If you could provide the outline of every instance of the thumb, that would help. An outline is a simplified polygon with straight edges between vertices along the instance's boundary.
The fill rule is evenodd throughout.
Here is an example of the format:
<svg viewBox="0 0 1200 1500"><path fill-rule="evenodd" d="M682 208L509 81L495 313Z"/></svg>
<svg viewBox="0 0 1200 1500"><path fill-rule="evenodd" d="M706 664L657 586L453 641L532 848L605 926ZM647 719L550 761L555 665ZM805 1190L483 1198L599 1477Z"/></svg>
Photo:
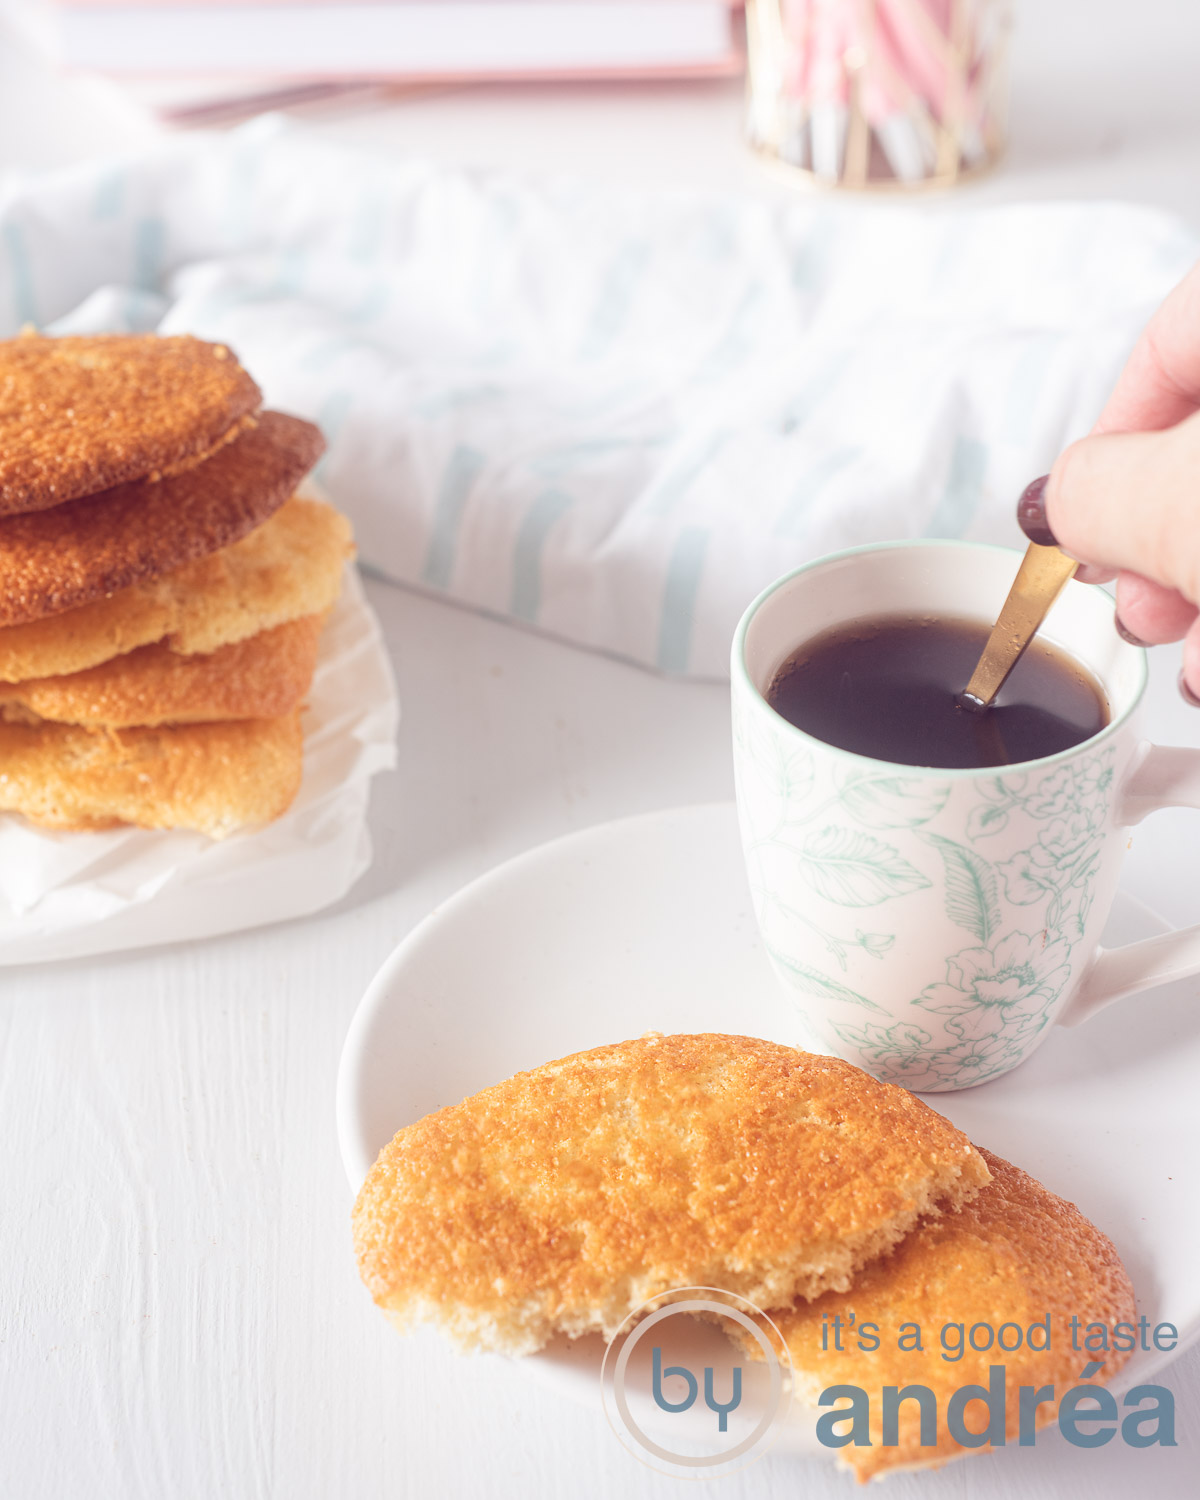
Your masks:
<svg viewBox="0 0 1200 1500"><path fill-rule="evenodd" d="M1065 551L1085 562L1132 572L1183 594L1193 604L1200 602L1200 416L1199 412L1173 428L1156 432L1091 435L1065 449L1052 469L1045 495L1047 520L1056 538Z"/></svg>

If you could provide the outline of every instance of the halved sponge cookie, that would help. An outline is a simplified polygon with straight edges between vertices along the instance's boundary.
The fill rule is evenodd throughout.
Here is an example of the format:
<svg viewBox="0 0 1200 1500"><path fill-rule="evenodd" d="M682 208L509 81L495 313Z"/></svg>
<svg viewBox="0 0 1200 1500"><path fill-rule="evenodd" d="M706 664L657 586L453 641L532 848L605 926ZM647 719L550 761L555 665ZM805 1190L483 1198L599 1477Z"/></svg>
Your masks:
<svg viewBox="0 0 1200 1500"><path fill-rule="evenodd" d="M461 1345L528 1354L556 1333L614 1332L628 1313L655 1294L686 1285L723 1286L768 1309L848 1285L860 1266L888 1250L925 1214L965 1200L989 1180L987 1168L966 1137L907 1091L878 1081L846 1062L751 1038L704 1034L645 1037L575 1055L519 1075L404 1128L379 1155L356 1202L353 1228L361 1274L377 1304L399 1325L432 1320Z"/></svg>

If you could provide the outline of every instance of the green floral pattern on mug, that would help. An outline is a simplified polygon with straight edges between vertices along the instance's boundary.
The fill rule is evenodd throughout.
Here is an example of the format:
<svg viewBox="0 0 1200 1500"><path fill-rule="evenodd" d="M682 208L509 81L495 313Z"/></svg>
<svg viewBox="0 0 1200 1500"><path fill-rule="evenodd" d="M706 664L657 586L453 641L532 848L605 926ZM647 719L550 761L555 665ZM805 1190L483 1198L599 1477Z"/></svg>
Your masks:
<svg viewBox="0 0 1200 1500"><path fill-rule="evenodd" d="M1096 933L1088 936L1112 795L1115 750L1108 746L1039 772L952 779L888 768L834 755L818 759L789 732L739 703L735 705L739 811L755 909L768 952L781 979L796 992L809 1026L833 1049L854 1055L880 1077L916 1089L965 1088L1007 1071L1021 1061L1047 1026L1080 958L1094 948ZM891 994L889 955L905 953L905 934L933 922L961 937L913 994Z"/></svg>

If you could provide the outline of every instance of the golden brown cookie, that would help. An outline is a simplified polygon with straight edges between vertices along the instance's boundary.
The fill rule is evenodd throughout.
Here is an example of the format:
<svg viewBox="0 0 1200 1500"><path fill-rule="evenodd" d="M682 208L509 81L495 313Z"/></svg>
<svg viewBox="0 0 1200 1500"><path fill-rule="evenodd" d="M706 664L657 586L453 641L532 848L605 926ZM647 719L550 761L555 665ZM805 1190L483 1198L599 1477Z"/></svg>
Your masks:
<svg viewBox="0 0 1200 1500"><path fill-rule="evenodd" d="M269 822L285 812L299 789L302 771L302 738L299 712L283 718L108 731L58 724L31 726L0 723L0 811L20 813L38 825L65 831L96 831L127 823L151 829L186 828L220 839L240 829Z"/></svg>
<svg viewBox="0 0 1200 1500"><path fill-rule="evenodd" d="M157 578L53 616L0 629L0 683L79 672L158 640L180 653L210 652L302 616L327 613L340 594L344 563L354 552L350 523L334 508L312 499L293 497L266 522L236 543Z"/></svg>
<svg viewBox="0 0 1200 1500"><path fill-rule="evenodd" d="M261 405L261 392L228 348L186 336L106 335L53 338L34 335L0 342L0 515L42 510L148 476L168 474L200 461L236 435L240 424Z"/></svg>
<svg viewBox="0 0 1200 1500"><path fill-rule="evenodd" d="M870 1401L872 1445L838 1448L839 1461L864 1481L895 1469L933 1467L971 1451L953 1439L946 1425L947 1406L954 1392L968 1385L988 1386L990 1365L1005 1365L1007 1437L1013 1442L1019 1433L1019 1387L1055 1386L1057 1398L1077 1383L1090 1355L1073 1349L1069 1321L1075 1315L1081 1324L1135 1322L1135 1300L1129 1277L1111 1242L1075 1208L1010 1163L983 1151L993 1179L971 1202L918 1226L890 1254L860 1270L850 1290L834 1292L771 1316L789 1348L797 1394L813 1403L822 1390L841 1383L861 1388ZM896 1445L882 1446L883 1388L923 1384L935 1394L938 1416L937 1446L921 1447L919 1406L914 1399L899 1406ZM975 1337L980 1345L1007 1324L1006 1343L1050 1315L1050 1350L974 1350L967 1340L974 1325L986 1325ZM963 1325L962 1359L944 1359L940 1330L955 1323ZM842 1335L844 1352L822 1347L822 1328L832 1328L835 1316L853 1329ZM876 1352L859 1352L856 1335L866 1323L877 1326L881 1346ZM971 1432L982 1432L988 1416L981 1402L970 1402L963 1415ZM903 1324L919 1326L924 1351L897 1349ZM1129 1357L1127 1353L1109 1353L1098 1380L1109 1380ZM1054 1403L1038 1408L1036 1426L1053 1419ZM949 1354L961 1340L953 1329L947 1336ZM746 1353L761 1357L748 1340Z"/></svg>
<svg viewBox="0 0 1200 1500"><path fill-rule="evenodd" d="M0 719L26 723L32 719L115 728L286 716L302 706L311 684L324 616L312 615L269 629L245 640L204 655L179 655L161 643L149 645L79 673L0 685Z"/></svg>
<svg viewBox="0 0 1200 1500"><path fill-rule="evenodd" d="M517 1076L400 1130L374 1164L354 1208L354 1232L360 1273L377 1304L400 1326L433 1320L459 1344L528 1354L557 1332L614 1331L630 1311L663 1290L695 1284L727 1288L766 1308L848 1284L857 1267L893 1246L924 1213L964 1200L989 1179L985 1165L964 1135L908 1092L877 1080L846 1062L751 1038L717 1035L650 1036L571 1056Z"/></svg>
<svg viewBox="0 0 1200 1500"><path fill-rule="evenodd" d="M173 570L191 560L227 547L260 525L283 504L323 451L324 442L316 426L296 418L269 411L251 428L199 466L157 482L138 481L37 513L0 517L0 625L14 625L64 611Z"/></svg>

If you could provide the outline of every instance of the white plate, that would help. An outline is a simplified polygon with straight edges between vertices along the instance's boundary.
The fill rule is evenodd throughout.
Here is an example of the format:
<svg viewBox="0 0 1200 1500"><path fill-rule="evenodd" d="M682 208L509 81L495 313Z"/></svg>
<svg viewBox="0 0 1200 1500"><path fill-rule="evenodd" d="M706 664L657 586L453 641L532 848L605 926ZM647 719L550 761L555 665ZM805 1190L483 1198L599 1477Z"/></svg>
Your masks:
<svg viewBox="0 0 1200 1500"><path fill-rule="evenodd" d="M758 941L731 804L669 810L601 825L537 848L478 879L430 915L394 952L367 991L347 1035L338 1080L338 1129L345 1170L356 1192L374 1158L398 1128L521 1070L576 1051L657 1030L744 1033L811 1048L793 1003L777 984ZM1055 1031L1028 1063L998 1081L964 1092L930 1096L930 1102L975 1140L1023 1167L1078 1207L1113 1239L1134 1281L1141 1315L1179 1328L1180 1349L1200 1335L1200 1162L1195 1145L1200 1133L1200 1012L1193 980L1111 1008L1079 1029ZM596 1337L554 1346L520 1365L566 1392L596 1405L602 1342ZM1119 896L1104 943L1122 943L1163 930L1164 925L1131 898ZM1147 1379L1174 1355L1139 1352L1121 1372L1118 1388ZM812 1449L809 1422L783 1439L792 1452Z"/></svg>

